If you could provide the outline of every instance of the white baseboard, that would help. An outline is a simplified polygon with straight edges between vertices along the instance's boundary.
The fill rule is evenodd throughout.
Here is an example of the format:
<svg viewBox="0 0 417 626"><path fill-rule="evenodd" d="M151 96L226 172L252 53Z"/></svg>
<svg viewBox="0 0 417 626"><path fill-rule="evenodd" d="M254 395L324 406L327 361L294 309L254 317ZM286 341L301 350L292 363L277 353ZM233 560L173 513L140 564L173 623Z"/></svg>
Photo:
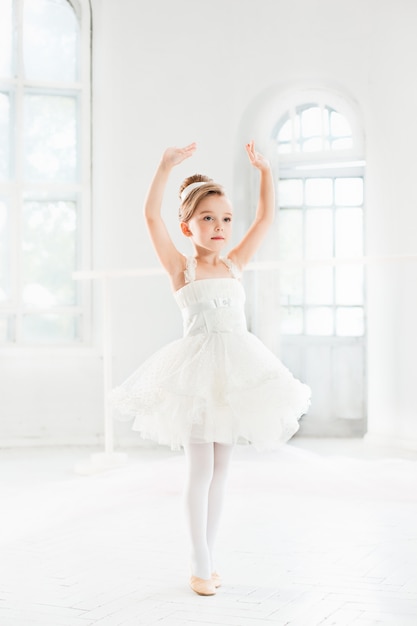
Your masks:
<svg viewBox="0 0 417 626"><path fill-rule="evenodd" d="M417 438L404 438L392 436L392 435L376 433L367 433L364 437L365 443L375 446L379 447L383 447L393 449L416 451L417 453Z"/></svg>

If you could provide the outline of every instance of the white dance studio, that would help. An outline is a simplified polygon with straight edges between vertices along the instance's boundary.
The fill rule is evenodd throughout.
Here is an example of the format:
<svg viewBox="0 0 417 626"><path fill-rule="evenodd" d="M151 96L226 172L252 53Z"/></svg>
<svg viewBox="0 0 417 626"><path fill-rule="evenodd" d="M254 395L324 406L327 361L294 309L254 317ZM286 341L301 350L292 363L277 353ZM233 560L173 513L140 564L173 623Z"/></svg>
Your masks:
<svg viewBox="0 0 417 626"><path fill-rule="evenodd" d="M417 184L417 84L415 75L417 6L412 0L211 0L0 0L0 626L417 626Z"/></svg>

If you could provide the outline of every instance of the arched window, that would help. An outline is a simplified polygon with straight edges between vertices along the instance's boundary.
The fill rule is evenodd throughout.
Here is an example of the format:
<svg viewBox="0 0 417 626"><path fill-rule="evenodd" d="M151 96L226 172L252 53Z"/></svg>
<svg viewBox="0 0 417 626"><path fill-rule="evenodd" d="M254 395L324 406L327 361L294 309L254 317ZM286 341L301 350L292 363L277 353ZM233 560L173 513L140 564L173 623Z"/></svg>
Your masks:
<svg viewBox="0 0 417 626"><path fill-rule="evenodd" d="M280 272L280 286L281 306L280 313L282 357L313 389L312 407L303 425L307 434L362 434L365 427L365 287L364 268L359 259L364 253L364 148L362 135L355 112L343 99L326 92L310 92L296 95L277 116L272 135L279 163L279 244L280 258L284 263Z"/></svg>
<svg viewBox="0 0 417 626"><path fill-rule="evenodd" d="M2 19L0 25L0 343L12 345L69 345L85 340L87 334L86 295L72 279L72 272L86 261L90 205L90 14L86 4L64 0L2 0Z"/></svg>

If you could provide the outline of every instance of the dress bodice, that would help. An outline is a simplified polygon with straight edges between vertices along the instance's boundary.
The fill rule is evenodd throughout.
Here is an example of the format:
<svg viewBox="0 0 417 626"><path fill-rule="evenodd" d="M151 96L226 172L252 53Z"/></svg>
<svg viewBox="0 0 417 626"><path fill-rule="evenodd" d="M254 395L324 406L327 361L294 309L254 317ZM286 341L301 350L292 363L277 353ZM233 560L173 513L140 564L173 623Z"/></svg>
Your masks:
<svg viewBox="0 0 417 626"><path fill-rule="evenodd" d="M189 271L189 266L187 263L186 277L189 282L174 294L177 303L181 311L183 319L184 336L194 335L202 333L243 332L247 330L244 307L245 301L245 292L240 282L236 277L224 278L211 278L195 280L195 274Z"/></svg>

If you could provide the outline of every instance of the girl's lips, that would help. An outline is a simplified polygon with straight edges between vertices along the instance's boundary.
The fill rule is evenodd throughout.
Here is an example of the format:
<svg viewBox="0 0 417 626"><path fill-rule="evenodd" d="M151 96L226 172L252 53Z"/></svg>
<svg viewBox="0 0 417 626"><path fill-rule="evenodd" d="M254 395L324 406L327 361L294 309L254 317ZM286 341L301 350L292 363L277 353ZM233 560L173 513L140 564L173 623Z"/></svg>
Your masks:
<svg viewBox="0 0 417 626"><path fill-rule="evenodd" d="M224 237L212 237L212 240L224 240Z"/></svg>

